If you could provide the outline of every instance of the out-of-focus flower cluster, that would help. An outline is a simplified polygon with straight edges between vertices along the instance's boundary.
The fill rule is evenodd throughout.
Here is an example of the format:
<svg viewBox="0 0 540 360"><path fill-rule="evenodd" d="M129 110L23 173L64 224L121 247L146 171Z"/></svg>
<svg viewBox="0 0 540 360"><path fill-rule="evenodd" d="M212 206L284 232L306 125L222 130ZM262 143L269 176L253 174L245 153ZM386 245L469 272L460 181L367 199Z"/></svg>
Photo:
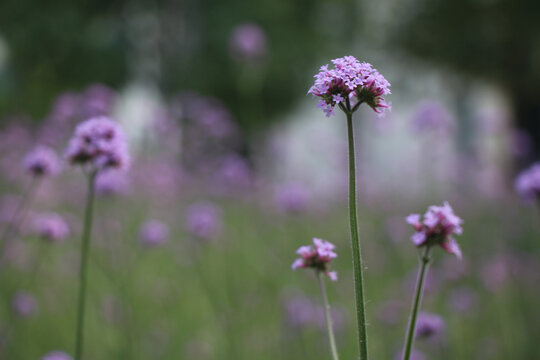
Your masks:
<svg viewBox="0 0 540 360"><path fill-rule="evenodd" d="M423 217L419 214L411 214L406 219L407 223L411 224L415 228L416 233L412 235L411 239L414 244L419 247L424 246L440 245L446 251L455 255L461 259L461 251L459 246L453 235L460 235L462 232L462 226L463 220L454 214L453 210L447 201L443 206L430 206Z"/></svg>
<svg viewBox="0 0 540 360"><path fill-rule="evenodd" d="M27 172L37 177L42 176L53 176L58 174L60 170L60 162L56 153L53 149L47 146L39 145L32 150L28 153L24 159L24 167Z"/></svg>
<svg viewBox="0 0 540 360"><path fill-rule="evenodd" d="M336 69L329 69L327 65L322 66L319 73L315 75L315 81L313 86L309 89L308 93L321 98L317 106L325 112L328 117L334 114L334 107L338 105L346 108L346 104L350 103L352 109L357 105L361 103L365 103L371 107L379 116L383 116L385 109L391 109L391 105L387 104L383 96L391 93L390 88L390 84L371 64L358 61L354 56L347 56L331 60Z"/></svg>
<svg viewBox="0 0 540 360"><path fill-rule="evenodd" d="M518 193L525 201L530 202L540 199L540 163L535 163L530 167L520 173L516 179L515 184L515 188Z"/></svg>
<svg viewBox="0 0 540 360"><path fill-rule="evenodd" d="M36 216L33 223L33 227L34 233L45 240L53 242L62 242L69 234L69 227L67 223L59 214L53 213L44 213Z"/></svg>
<svg viewBox="0 0 540 360"><path fill-rule="evenodd" d="M124 133L119 124L109 118L104 116L92 118L78 125L73 136L70 141L66 150L65 154L68 160L73 164L78 164L89 167L94 170L102 170L110 168L126 169L129 165L129 156L127 146L127 140Z"/></svg>
<svg viewBox="0 0 540 360"><path fill-rule="evenodd" d="M334 251L335 247L332 243L318 238L313 238L313 245L301 246L296 252L300 257L293 262L292 267L293 270L300 268L312 268L325 274L333 281L337 281L337 271L329 271L329 264L331 260L337 257L337 255Z"/></svg>

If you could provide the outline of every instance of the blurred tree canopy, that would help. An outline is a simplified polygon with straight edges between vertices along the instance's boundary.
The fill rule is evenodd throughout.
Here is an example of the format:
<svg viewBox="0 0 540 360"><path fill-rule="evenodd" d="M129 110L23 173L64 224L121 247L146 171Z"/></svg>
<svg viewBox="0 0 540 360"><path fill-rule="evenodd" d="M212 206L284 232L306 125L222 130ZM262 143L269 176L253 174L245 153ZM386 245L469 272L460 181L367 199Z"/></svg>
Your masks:
<svg viewBox="0 0 540 360"><path fill-rule="evenodd" d="M499 85L511 98L518 127L528 131L537 147L536 151L539 156L540 134L540 2L535 0L456 0L452 1L436 0L420 0L414 4L408 3L409 8L397 22L393 36L394 44L420 57L429 59L458 69L474 77L486 79Z"/></svg>
<svg viewBox="0 0 540 360"><path fill-rule="evenodd" d="M358 21L354 20L356 3L351 0L340 0L329 3L322 0L261 0L254 2L232 0L132 1L109 1L99 0L80 2L53 0L44 2L32 0L5 0L0 6L0 35L7 44L9 54L7 67L0 75L0 114L27 113L36 118L44 116L55 96L64 91L79 90L90 83L101 82L118 89L134 78L140 77L137 66L141 56L154 56L158 64L158 71L151 74L155 83L167 96L183 91L197 91L203 94L221 98L231 109L245 129L250 129L285 111L298 97L306 93L320 56L339 49L349 40ZM230 33L235 26L246 22L256 23L266 32L268 50L266 58L258 64L251 65L241 64L231 58L228 47ZM147 32L144 27L134 31L138 18L154 18L157 36L154 46L145 46ZM149 48L152 54L144 54Z"/></svg>

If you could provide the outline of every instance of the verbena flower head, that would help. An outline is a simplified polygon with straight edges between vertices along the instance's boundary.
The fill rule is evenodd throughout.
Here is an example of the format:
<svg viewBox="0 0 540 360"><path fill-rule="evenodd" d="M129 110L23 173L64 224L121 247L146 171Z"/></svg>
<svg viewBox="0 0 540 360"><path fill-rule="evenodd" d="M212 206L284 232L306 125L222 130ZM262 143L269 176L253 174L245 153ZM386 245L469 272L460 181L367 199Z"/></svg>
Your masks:
<svg viewBox="0 0 540 360"><path fill-rule="evenodd" d="M217 237L221 229L221 210L214 204L207 202L192 204L188 209L186 224L187 229L189 233L197 238L205 240L211 240Z"/></svg>
<svg viewBox="0 0 540 360"><path fill-rule="evenodd" d="M331 260L337 257L337 255L334 251L335 247L332 243L318 238L313 238L313 245L301 246L296 252L300 257L293 262L292 267L293 270L300 268L311 268L324 273L333 281L337 281L337 271L329 271L329 264Z"/></svg>
<svg viewBox="0 0 540 360"><path fill-rule="evenodd" d="M65 152L66 157L72 164L85 166L95 171L99 171L112 168L123 169L127 168L129 164L129 157L126 136L118 123L105 116L100 116L89 119L78 125L72 138L71 139Z"/></svg>
<svg viewBox="0 0 540 360"><path fill-rule="evenodd" d="M12 307L14 311L18 316L25 317L29 317L35 314L37 310L37 301L34 296L30 294L23 291L18 291L14 296L12 300Z"/></svg>
<svg viewBox="0 0 540 360"><path fill-rule="evenodd" d="M69 234L69 228L67 222L59 215L55 213L45 213L43 214L39 214L34 220L33 229L35 234L44 239L53 242L62 242Z"/></svg>
<svg viewBox="0 0 540 360"><path fill-rule="evenodd" d="M411 224L415 228L416 233L412 235L411 239L414 244L419 247L424 246L440 245L444 250L455 255L460 259L462 254L459 246L452 235L462 235L462 226L463 220L454 214L453 210L446 201L443 206L430 206L423 217L419 214L411 214L406 219L407 223Z"/></svg>
<svg viewBox="0 0 540 360"><path fill-rule="evenodd" d="M66 353L61 351L53 351L48 353L41 358L41 360L73 360L73 358Z"/></svg>
<svg viewBox="0 0 540 360"><path fill-rule="evenodd" d="M139 236L140 240L143 245L152 246L157 246L162 244L168 241L169 235L169 229L167 225L157 220L149 220L142 225L139 231Z"/></svg>
<svg viewBox="0 0 540 360"><path fill-rule="evenodd" d="M60 162L58 157L56 153L52 148L42 145L38 145L31 151L26 155L23 162L25 170L32 175L37 177L46 176L53 176L58 174L60 170Z"/></svg>
<svg viewBox="0 0 540 360"><path fill-rule="evenodd" d="M360 103L365 103L371 107L379 116L383 116L385 109L391 109L391 105L387 104L383 96L391 93L390 88L390 83L375 69L368 63L359 61L353 56L347 56L332 60L335 69L329 69L328 64L321 67L319 73L315 75L315 81L313 86L309 89L308 93L320 98L318 105L325 112L327 117L329 117L334 114L334 107L337 105L348 111L354 111ZM350 103L350 108L347 108L347 98Z"/></svg>
<svg viewBox="0 0 540 360"><path fill-rule="evenodd" d="M445 326L444 321L442 317L438 315L425 312L421 312L418 316L417 324L416 325L415 336L418 338L428 338L436 336L440 334L444 330Z"/></svg>
<svg viewBox="0 0 540 360"><path fill-rule="evenodd" d="M530 167L519 174L516 179L515 184L515 188L518 193L524 200L528 202L532 202L535 200L540 200L540 162L534 164Z"/></svg>

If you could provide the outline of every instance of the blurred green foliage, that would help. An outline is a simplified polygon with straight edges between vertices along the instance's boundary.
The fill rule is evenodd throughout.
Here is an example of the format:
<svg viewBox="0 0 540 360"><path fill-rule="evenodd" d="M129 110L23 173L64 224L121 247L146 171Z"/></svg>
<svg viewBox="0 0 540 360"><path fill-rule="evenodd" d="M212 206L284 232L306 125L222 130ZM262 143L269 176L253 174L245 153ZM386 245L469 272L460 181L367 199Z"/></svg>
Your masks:
<svg viewBox="0 0 540 360"><path fill-rule="evenodd" d="M192 90L223 99L237 117L242 126L249 129L285 111L295 100L307 92L310 78L317 68L318 57L340 48L348 41L357 26L355 4L352 0L342 0L333 2L300 0L264 0L255 2L207 0L162 1L148 2L126 1L88 1L83 3L61 0L48 2L7 0L0 5L0 35L6 40L9 50L9 64L0 81L0 113L28 113L37 118L45 115L52 100L58 93L68 90L79 90L90 83L101 82L118 89L137 76L136 64L140 39L134 38L133 25L137 26L137 18L150 17L158 21L158 44L150 51L158 53L158 74L153 79L166 95L188 90ZM231 58L228 48L229 35L235 26L245 22L257 23L267 34L268 54L265 60L255 65L240 64Z"/></svg>

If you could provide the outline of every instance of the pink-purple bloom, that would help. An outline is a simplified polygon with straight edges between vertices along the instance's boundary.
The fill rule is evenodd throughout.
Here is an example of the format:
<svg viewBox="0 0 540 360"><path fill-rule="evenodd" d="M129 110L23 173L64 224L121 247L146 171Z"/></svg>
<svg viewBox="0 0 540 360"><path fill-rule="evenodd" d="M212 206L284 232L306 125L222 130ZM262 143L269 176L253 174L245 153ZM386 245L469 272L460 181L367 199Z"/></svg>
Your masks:
<svg viewBox="0 0 540 360"><path fill-rule="evenodd" d="M421 312L418 316L415 335L418 338L429 338L441 334L445 327L444 319L440 316L435 314L425 312Z"/></svg>
<svg viewBox="0 0 540 360"><path fill-rule="evenodd" d="M391 109L391 105L387 103L383 96L391 93L390 88L390 84L371 64L359 61L353 56L347 56L331 60L335 68L329 69L328 64L321 67L319 73L315 75L315 81L313 86L309 89L308 93L320 98L318 105L325 112L328 117L334 114L334 107L337 105L345 111L354 111L361 103L365 103L371 107L379 116L383 115L386 109Z"/></svg>
<svg viewBox="0 0 540 360"><path fill-rule="evenodd" d="M235 27L232 32L229 43L230 52L234 57L244 61L252 61L261 59L266 53L266 36L263 30L258 25L251 23L245 23L247 24L242 24Z"/></svg>
<svg viewBox="0 0 540 360"><path fill-rule="evenodd" d="M28 293L23 291L18 291L14 296L12 300L12 307L16 314L22 317L27 317L31 316L35 314L37 310L37 301L34 296Z"/></svg>
<svg viewBox="0 0 540 360"><path fill-rule="evenodd" d="M139 232L139 237L142 244L148 246L156 246L161 245L168 241L169 235L169 230L168 226L160 221L156 220L150 220L141 225Z"/></svg>
<svg viewBox="0 0 540 360"><path fill-rule="evenodd" d="M411 224L415 228L416 233L412 235L411 239L414 244L419 247L424 246L440 245L446 251L455 255L459 258L462 256L460 248L453 235L462 235L462 226L463 220L454 214L453 210L446 201L443 206L430 206L423 217L419 214L411 214L406 219L407 223Z"/></svg>
<svg viewBox="0 0 540 360"><path fill-rule="evenodd" d="M208 202L198 203L191 205L188 209L186 227L190 234L200 239L207 240L212 240L219 234L222 225L221 220L221 210L215 205Z"/></svg>
<svg viewBox="0 0 540 360"><path fill-rule="evenodd" d="M42 360L73 360L73 358L69 355L66 353L62 351L53 351L44 355L41 359Z"/></svg>
<svg viewBox="0 0 540 360"><path fill-rule="evenodd" d="M58 174L60 170L60 162L58 157L55 151L51 148L46 146L38 145L31 151L26 155L23 162L25 170L32 175L37 177L46 176L53 176Z"/></svg>
<svg viewBox="0 0 540 360"><path fill-rule="evenodd" d="M126 136L118 123L105 116L100 116L89 119L78 125L73 136L70 141L66 150L65 154L68 160L73 164L77 164L90 167L93 171L99 171L112 168L123 169L127 168L129 164L129 157Z"/></svg>
<svg viewBox="0 0 540 360"><path fill-rule="evenodd" d="M300 268L312 268L325 274L333 281L337 281L337 271L329 271L329 264L331 260L337 257L337 255L334 251L335 245L327 241L317 238L313 238L313 245L301 246L296 252L300 257L293 262L292 267L293 270Z"/></svg>
<svg viewBox="0 0 540 360"><path fill-rule="evenodd" d="M33 229L35 234L42 238L51 242L62 242L69 234L69 227L66 221L59 214L53 213L44 213L36 216L33 223Z"/></svg>
<svg viewBox="0 0 540 360"><path fill-rule="evenodd" d="M537 162L527 169L521 172L517 177L515 183L515 188L518 193L525 201L530 202L540 199L540 162Z"/></svg>

